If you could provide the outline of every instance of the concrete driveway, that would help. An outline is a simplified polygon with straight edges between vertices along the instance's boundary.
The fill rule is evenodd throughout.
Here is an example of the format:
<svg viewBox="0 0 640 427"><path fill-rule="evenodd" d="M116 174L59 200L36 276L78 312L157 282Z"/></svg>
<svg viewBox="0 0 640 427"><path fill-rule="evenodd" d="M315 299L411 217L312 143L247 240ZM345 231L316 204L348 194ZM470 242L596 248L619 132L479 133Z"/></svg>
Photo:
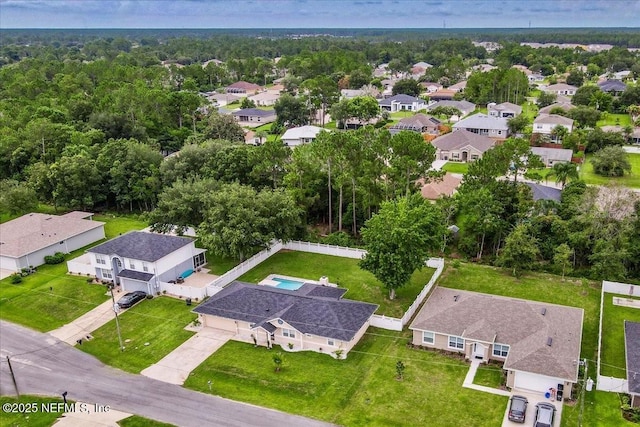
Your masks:
<svg viewBox="0 0 640 427"><path fill-rule="evenodd" d="M113 302L110 297L109 299L70 323L49 332L49 334L71 345L75 345L78 339L84 339L94 331L114 318ZM125 294L121 292L115 295L116 302Z"/></svg>
<svg viewBox="0 0 640 427"><path fill-rule="evenodd" d="M555 406L556 410L553 426L555 427L559 427L560 423L563 406L562 402L555 401L555 399L549 399L545 398L543 393L522 390L514 389L511 394L523 396L528 399L528 404L524 424L516 423L508 420L509 402L507 405L503 420L502 427L520 427L524 425L533 425L535 417L535 405L540 402L544 402L549 403Z"/></svg>
<svg viewBox="0 0 640 427"><path fill-rule="evenodd" d="M201 330L158 362L141 372L142 375L172 384L182 385L192 371L229 340L233 337L233 333L212 328L204 327Z"/></svg>
<svg viewBox="0 0 640 427"><path fill-rule="evenodd" d="M96 412L94 403L78 402L75 403L73 412L69 412L63 413L61 417L52 425L56 427L82 427L90 425L96 427L119 427L118 421L129 417L131 414L115 410L110 408L101 412Z"/></svg>

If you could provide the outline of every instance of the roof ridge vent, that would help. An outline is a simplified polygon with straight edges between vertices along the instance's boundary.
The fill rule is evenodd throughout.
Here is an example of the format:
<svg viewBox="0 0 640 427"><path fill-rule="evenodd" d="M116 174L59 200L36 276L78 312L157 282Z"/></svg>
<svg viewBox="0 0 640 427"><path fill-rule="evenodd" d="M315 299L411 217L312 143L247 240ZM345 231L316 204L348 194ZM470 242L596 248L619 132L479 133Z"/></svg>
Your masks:
<svg viewBox="0 0 640 427"><path fill-rule="evenodd" d="M542 307L540 311L540 313L543 317L546 313L546 307Z"/></svg>
<svg viewBox="0 0 640 427"><path fill-rule="evenodd" d="M552 344L552 337L548 337L546 345L549 346L553 345Z"/></svg>

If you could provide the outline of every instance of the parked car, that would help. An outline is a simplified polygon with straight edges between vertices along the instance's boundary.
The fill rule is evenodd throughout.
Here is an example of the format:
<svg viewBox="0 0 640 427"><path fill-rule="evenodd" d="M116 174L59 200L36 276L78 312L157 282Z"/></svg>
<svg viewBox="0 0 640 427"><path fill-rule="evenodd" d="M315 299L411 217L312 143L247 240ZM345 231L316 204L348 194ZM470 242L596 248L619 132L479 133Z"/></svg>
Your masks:
<svg viewBox="0 0 640 427"><path fill-rule="evenodd" d="M130 292L125 294L116 304L122 309L131 307L140 301L146 298L147 294L142 291L136 291Z"/></svg>
<svg viewBox="0 0 640 427"><path fill-rule="evenodd" d="M536 414L534 423L534 427L552 427L555 413L556 409L554 405L545 402L541 402L536 405Z"/></svg>
<svg viewBox="0 0 640 427"><path fill-rule="evenodd" d="M508 415L508 419L513 422L524 423L525 421L526 411L528 403L528 399L523 396L515 395L510 398L510 403Z"/></svg>

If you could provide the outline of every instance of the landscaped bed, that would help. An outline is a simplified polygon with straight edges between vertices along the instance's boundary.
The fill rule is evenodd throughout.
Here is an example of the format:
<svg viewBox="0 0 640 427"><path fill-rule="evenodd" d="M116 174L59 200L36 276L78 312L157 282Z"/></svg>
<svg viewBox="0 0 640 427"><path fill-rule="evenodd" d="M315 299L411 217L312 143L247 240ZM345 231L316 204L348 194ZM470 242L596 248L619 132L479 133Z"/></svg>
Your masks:
<svg viewBox="0 0 640 427"><path fill-rule="evenodd" d="M285 353L285 367L276 374L272 355L280 350L277 346L272 350L243 343L230 341L192 372L184 386L200 391L348 426L404 426L408 425L451 426L498 426L505 410L507 398L460 387L470 366L466 362L436 352L412 349L406 345L410 338L408 332L397 333L371 328L345 360L336 360L326 355L311 352ZM405 365L404 380L397 380L396 364L400 359ZM208 380L212 381L211 392L208 385Z"/></svg>
<svg viewBox="0 0 640 427"><path fill-rule="evenodd" d="M381 306L375 313L400 318L413 302L418 294L429 281L435 270L426 267L414 273L409 284L397 290L395 300L389 300L388 292L378 280L370 273L358 267L359 260L311 253L283 250L271 257L242 276L237 280L252 283L258 283L270 274L298 277L311 280L317 280L323 276L327 276L329 281L349 290L343 298L377 304Z"/></svg>
<svg viewBox="0 0 640 427"><path fill-rule="evenodd" d="M191 337L194 333L183 329L197 317L191 312L192 306L187 306L184 300L167 297L157 297L150 300L144 300L139 303L119 316L121 335L124 342L125 350L120 352L115 318L92 333L93 339L77 346L77 348L93 355L104 363L132 373L137 373L157 362Z"/></svg>
<svg viewBox="0 0 640 427"><path fill-rule="evenodd" d="M625 307L613 304L613 297L624 297L624 296L608 293L603 294L602 342L601 355L601 375L619 378L626 378L626 366L624 332L624 320L640 322L640 308Z"/></svg>

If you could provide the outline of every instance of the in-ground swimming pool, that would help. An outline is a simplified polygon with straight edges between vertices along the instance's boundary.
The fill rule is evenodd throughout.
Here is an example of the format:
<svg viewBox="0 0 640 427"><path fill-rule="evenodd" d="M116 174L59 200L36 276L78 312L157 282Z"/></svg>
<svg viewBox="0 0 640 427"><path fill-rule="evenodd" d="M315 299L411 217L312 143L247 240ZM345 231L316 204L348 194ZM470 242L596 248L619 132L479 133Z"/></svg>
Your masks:
<svg viewBox="0 0 640 427"><path fill-rule="evenodd" d="M304 283L304 282L278 277L274 277L270 279L279 283L276 287L281 289L292 290L296 290L300 288Z"/></svg>

